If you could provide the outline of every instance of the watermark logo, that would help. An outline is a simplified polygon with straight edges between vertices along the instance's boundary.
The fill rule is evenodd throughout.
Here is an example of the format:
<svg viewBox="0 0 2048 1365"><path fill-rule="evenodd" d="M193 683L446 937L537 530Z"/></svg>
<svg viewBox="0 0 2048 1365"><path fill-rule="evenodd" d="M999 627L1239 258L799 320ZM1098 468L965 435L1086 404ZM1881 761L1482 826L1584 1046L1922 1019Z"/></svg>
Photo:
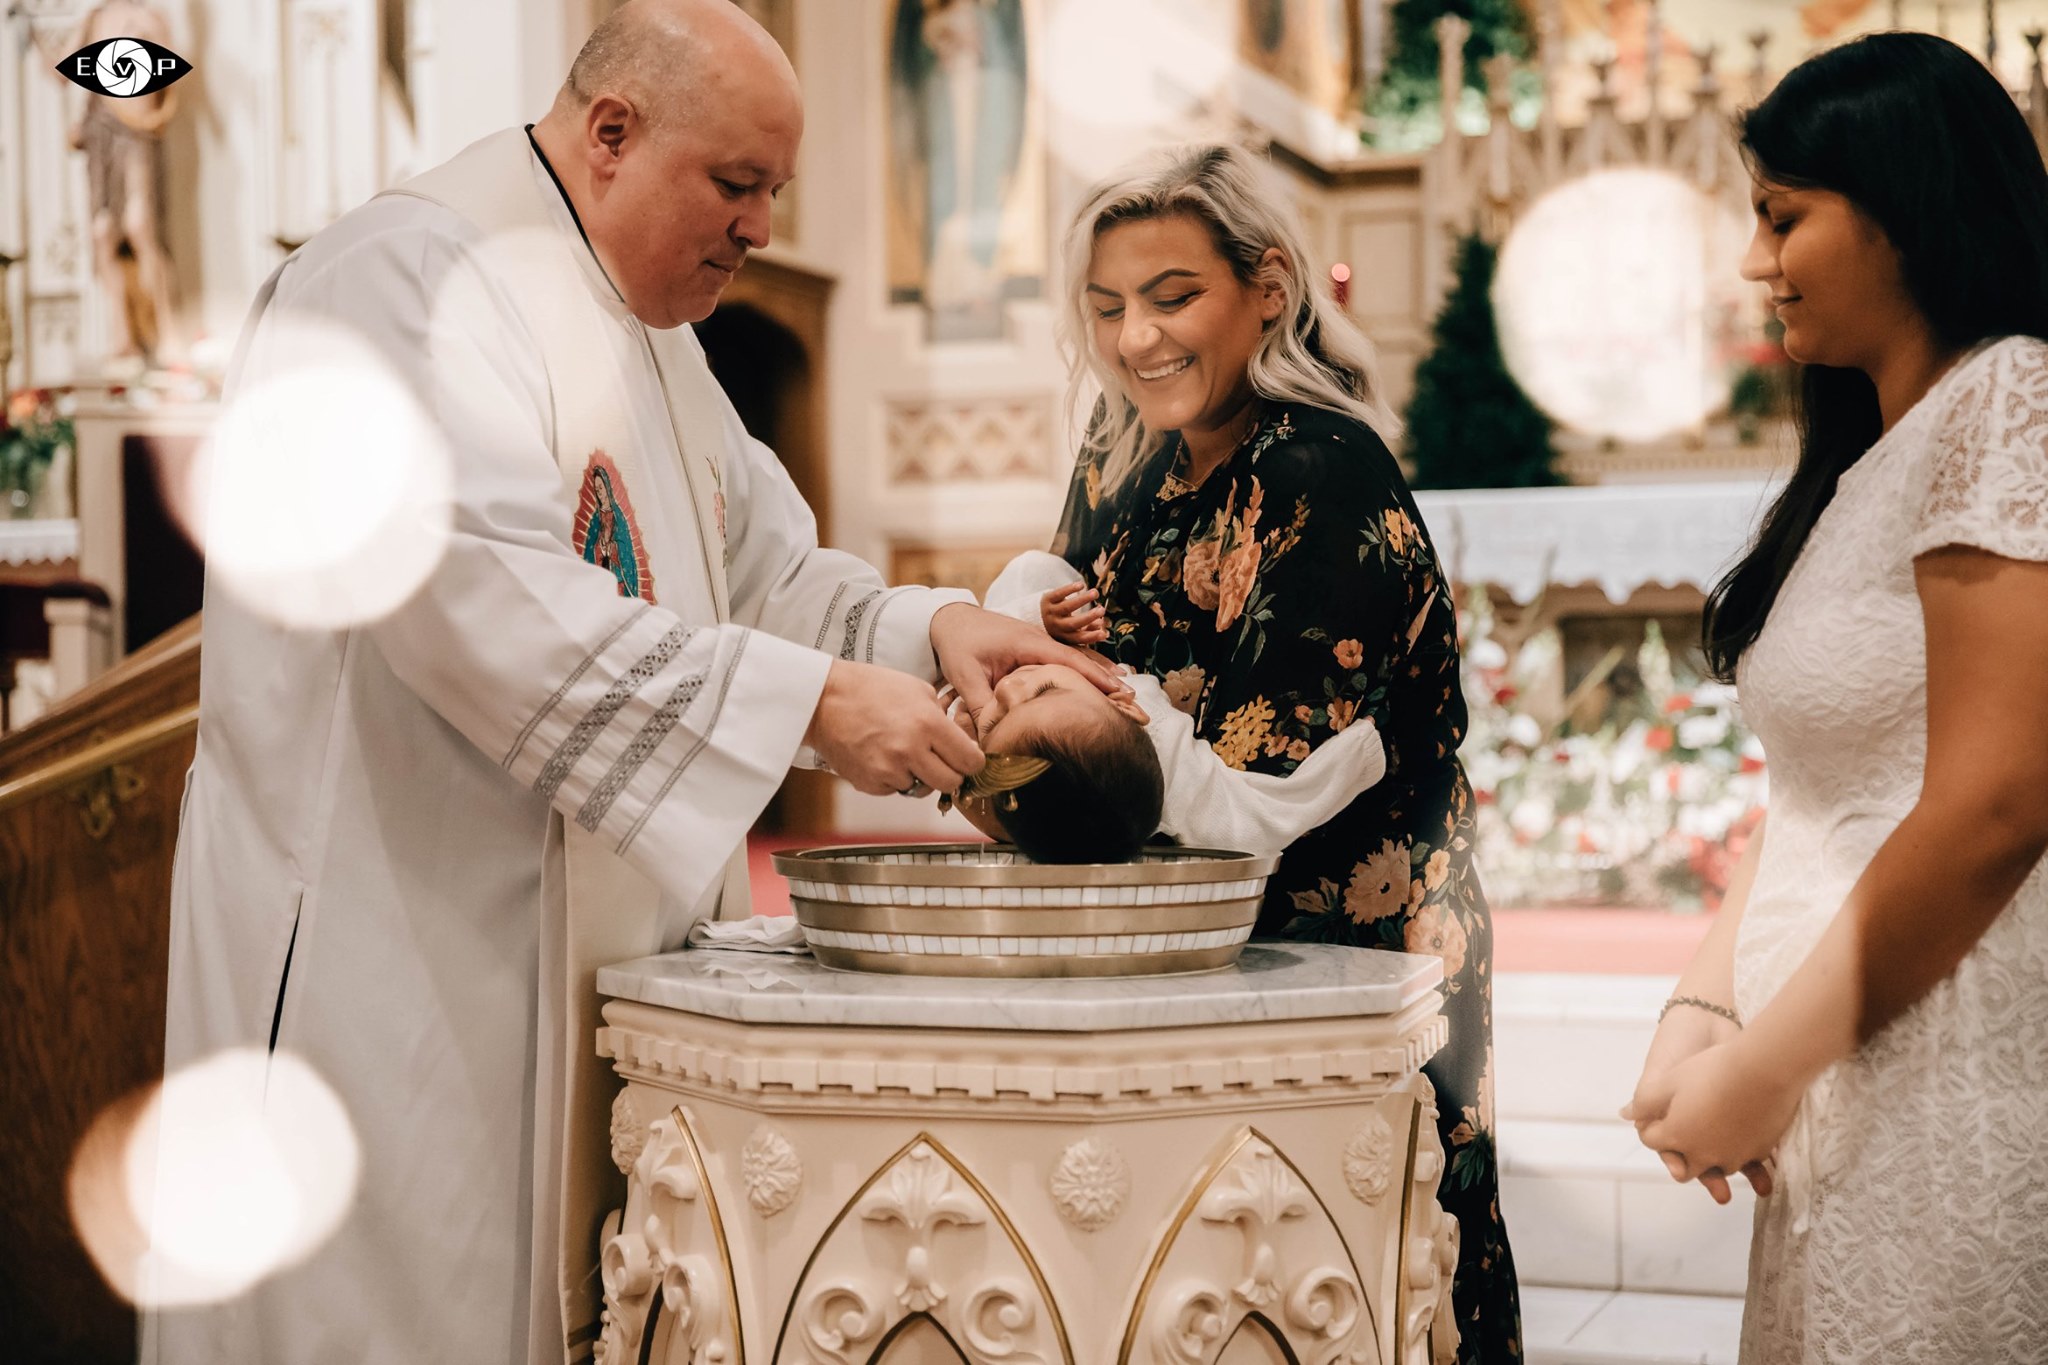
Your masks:
<svg viewBox="0 0 2048 1365"><path fill-rule="evenodd" d="M193 70L188 60L154 42L132 37L115 37L89 44L62 60L56 68L65 78L89 92L117 98L131 98L157 93Z"/></svg>

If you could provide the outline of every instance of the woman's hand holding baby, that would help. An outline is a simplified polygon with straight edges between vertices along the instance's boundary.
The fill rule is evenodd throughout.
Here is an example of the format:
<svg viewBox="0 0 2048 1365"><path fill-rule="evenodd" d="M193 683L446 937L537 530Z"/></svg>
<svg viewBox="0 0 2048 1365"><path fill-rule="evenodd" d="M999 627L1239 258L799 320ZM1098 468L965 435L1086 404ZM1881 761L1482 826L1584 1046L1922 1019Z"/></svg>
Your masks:
<svg viewBox="0 0 2048 1365"><path fill-rule="evenodd" d="M1041 620L1047 633L1056 640L1072 646L1085 647L1107 639L1105 608L1100 605L1098 592L1083 582L1077 581L1048 591L1042 596L1040 604Z"/></svg>

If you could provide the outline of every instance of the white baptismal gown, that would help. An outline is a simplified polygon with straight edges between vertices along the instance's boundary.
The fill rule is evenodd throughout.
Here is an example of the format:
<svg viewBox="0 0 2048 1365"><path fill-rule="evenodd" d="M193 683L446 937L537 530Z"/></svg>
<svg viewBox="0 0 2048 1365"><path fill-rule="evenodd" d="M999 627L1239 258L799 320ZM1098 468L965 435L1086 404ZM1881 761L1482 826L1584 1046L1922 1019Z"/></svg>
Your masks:
<svg viewBox="0 0 2048 1365"><path fill-rule="evenodd" d="M2035 1365L2048 1360L2048 934L2048 871L2040 864L1952 976L1813 1087L1779 1150L1780 1193L1758 1200L1741 1352L1744 1364L1874 1362L1920 1365ZM1771 763L1770 812L1759 871L1734 950L1738 1010L1753 1017L1793 975L1877 850L1918 799L1926 757L1926 647L1913 558L1946 545L1975 547L2015 560L2048 561L2048 343L2015 336L1979 347L1958 364L1842 478L1739 671L1740 698ZM2013 676L2013 688L2048 687L2048 678ZM2048 744L2048 735L2013 734L2013 744Z"/></svg>

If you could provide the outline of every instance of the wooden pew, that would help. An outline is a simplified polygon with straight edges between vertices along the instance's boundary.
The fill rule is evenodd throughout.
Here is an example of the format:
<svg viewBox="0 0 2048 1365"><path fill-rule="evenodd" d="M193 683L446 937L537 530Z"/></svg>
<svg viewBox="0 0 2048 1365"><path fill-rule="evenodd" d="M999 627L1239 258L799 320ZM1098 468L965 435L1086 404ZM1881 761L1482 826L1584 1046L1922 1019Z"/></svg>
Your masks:
<svg viewBox="0 0 2048 1365"><path fill-rule="evenodd" d="M185 776L194 752L199 682L199 618L195 616L157 639L30 727L0 739L0 1254L0 1358L30 1365L130 1365L136 1352L136 1315L100 1278L73 1231L66 1190L66 1172L85 1128L101 1110L162 1076L170 874Z"/></svg>

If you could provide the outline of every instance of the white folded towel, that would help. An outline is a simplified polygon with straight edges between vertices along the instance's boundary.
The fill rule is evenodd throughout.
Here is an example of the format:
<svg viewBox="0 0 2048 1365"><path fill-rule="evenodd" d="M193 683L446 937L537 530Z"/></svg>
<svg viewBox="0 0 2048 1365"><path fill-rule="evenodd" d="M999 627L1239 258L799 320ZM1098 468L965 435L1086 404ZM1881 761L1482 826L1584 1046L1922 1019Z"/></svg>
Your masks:
<svg viewBox="0 0 2048 1365"><path fill-rule="evenodd" d="M809 950L794 916L757 916L743 920L731 921L700 921L690 929L685 942L690 947L774 953L807 954Z"/></svg>

